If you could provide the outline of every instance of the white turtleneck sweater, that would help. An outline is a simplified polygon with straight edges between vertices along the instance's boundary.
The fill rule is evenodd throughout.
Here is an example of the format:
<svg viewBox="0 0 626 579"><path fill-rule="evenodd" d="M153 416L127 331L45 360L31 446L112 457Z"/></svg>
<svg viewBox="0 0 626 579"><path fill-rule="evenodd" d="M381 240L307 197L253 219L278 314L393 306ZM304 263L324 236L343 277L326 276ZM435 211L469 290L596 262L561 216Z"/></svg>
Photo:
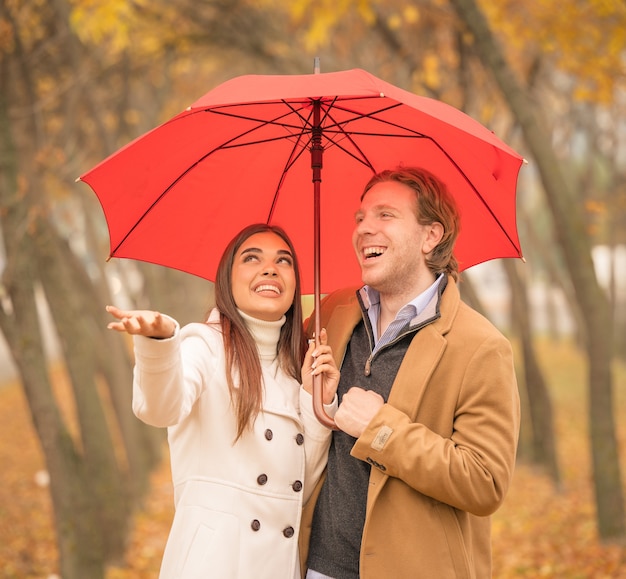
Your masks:
<svg viewBox="0 0 626 579"><path fill-rule="evenodd" d="M277 363L277 343L284 320L268 322L242 315L257 344L262 367L264 387L263 408L252 427L235 444L236 422L226 382L224 351L218 312L213 310L207 324L188 324L168 340L155 340L139 336L134 338L136 363L133 390L133 410L140 419L153 426L167 427L176 512L163 560L160 579L213 577L221 579L257 577L270 579L299 577L297 542L302 505L307 500L325 465L331 432L319 423L313 414L311 397L298 382L284 373ZM332 416L336 410L336 403L326 411Z"/></svg>
<svg viewBox="0 0 626 579"><path fill-rule="evenodd" d="M286 320L286 316L282 316L280 320L276 321L267 321L258 319L248 315L239 309L238 311L256 342L262 366L271 366L277 359L277 346L281 330Z"/></svg>

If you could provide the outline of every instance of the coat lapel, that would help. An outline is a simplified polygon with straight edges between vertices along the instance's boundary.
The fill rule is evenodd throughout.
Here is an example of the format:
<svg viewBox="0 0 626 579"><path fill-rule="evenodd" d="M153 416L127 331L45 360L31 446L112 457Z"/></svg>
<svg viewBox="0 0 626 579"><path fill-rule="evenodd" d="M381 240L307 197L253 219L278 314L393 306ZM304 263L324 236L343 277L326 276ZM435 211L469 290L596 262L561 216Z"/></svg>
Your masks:
<svg viewBox="0 0 626 579"><path fill-rule="evenodd" d="M432 375L443 355L447 343L445 335L449 330L458 309L460 298L457 286L449 280L439 304L440 314L439 318L416 333L403 359L392 387L388 403L408 415L412 420L416 419L423 395Z"/></svg>
<svg viewBox="0 0 626 579"><path fill-rule="evenodd" d="M335 292L324 299L321 310L321 327L326 329L328 337L328 343L332 348L336 364L340 368L353 330L362 318L361 310L356 296L357 288L349 288ZM314 332L314 319L312 315L307 324L307 335L312 336Z"/></svg>
<svg viewBox="0 0 626 579"><path fill-rule="evenodd" d="M424 327L416 333L404 357L393 384L387 403L400 410L415 421L424 394L431 378L445 350L447 342L445 336L450 328L459 306L460 296L457 285L449 280L440 302L440 317L432 323ZM369 489L366 508L368 516L389 476L379 469L372 468L370 472Z"/></svg>

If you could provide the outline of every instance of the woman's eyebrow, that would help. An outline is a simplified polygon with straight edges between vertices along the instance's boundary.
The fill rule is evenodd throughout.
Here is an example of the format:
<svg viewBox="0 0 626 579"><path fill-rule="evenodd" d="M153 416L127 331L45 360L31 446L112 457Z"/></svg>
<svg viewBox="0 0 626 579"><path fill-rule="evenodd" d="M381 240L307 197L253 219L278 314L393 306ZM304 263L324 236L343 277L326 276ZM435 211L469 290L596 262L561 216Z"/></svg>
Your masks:
<svg viewBox="0 0 626 579"><path fill-rule="evenodd" d="M243 250L241 253L243 255L247 253L262 253L262 249L254 247L250 247Z"/></svg>
<svg viewBox="0 0 626 579"><path fill-rule="evenodd" d="M241 255L244 255L248 253L263 253L263 250L260 248L252 247L244 249L241 253ZM277 251L278 256L279 255L287 255L291 257L293 257L293 255L291 251L283 249L281 249Z"/></svg>

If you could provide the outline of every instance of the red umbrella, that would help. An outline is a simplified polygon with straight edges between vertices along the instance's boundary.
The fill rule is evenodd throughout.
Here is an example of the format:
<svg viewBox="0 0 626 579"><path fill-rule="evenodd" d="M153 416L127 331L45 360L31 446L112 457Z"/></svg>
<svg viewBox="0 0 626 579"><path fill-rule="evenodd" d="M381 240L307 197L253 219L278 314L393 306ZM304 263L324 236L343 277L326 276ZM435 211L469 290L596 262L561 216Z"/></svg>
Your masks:
<svg viewBox="0 0 626 579"><path fill-rule="evenodd" d="M319 312L319 294L360 282L360 274L351 244L351 234L362 188L374 172L400 164L424 166L444 181L457 200L461 215L461 230L455 251L461 269L498 257L522 257L516 227L515 201L517 177L523 158L478 122L450 105L402 90L360 69L339 72L302 75L252 75L237 77L218 86L175 117L128 144L79 178L91 186L102 204L109 230L112 257L132 258L175 268L212 280L226 243L243 227L255 221L281 225L291 237L302 265L302 292L315 294L315 311ZM320 414L321 392L315 393L316 413ZM315 327L319 336L319 316Z"/></svg>

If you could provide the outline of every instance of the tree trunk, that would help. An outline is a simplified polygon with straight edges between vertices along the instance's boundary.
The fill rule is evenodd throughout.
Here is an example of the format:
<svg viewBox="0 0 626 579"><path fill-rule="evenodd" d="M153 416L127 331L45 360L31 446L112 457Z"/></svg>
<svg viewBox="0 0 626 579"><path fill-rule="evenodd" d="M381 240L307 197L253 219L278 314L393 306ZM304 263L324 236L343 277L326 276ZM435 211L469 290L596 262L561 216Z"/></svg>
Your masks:
<svg viewBox="0 0 626 579"><path fill-rule="evenodd" d="M57 329L72 387L80 432L80 442L95 508L99 515L99 528L103 538L106 560L119 561L124 555L129 502L127 494L127 483L116 460L115 450L104 407L96 383L98 355L97 351L97 336L103 332L89 313L93 307L89 282L83 269L75 263L75 256L49 223L42 221L36 237L38 269L53 319Z"/></svg>
<svg viewBox="0 0 626 579"><path fill-rule="evenodd" d="M519 273L517 263L511 260L504 259L503 264L511 289L512 314L515 327L521 343L524 372L524 381L526 388L531 427L531 442L533 462L540 466L550 477L558 488L561 480L558 462L554 426L553 407L549 392L542 372L539 365L532 339L532 332L528 312L530 311L526 285Z"/></svg>
<svg viewBox="0 0 626 579"><path fill-rule="evenodd" d="M525 217L527 243L533 245L534 249L540 260L540 268L545 274L546 301L547 315L554 317L554 301L551 296L551 288L559 289L562 293L569 313L572 318L575 335L574 340L576 344L584 347L584 334L586 330L584 321L581 314L580 305L577 300L575 291L565 269L563 267L555 252L542 250L547 246L554 244L553 236L548 239L540 234L536 225L531 218ZM547 322L548 331L552 333L556 331L556 320Z"/></svg>
<svg viewBox="0 0 626 579"><path fill-rule="evenodd" d="M62 576L66 578L102 577L108 552L122 553L124 534L119 531L128 509L114 508L104 501L124 495L120 492L108 493L116 473L113 449L101 411L92 372L90 377L90 336L81 335L88 307L76 307L77 298L70 287L63 287L63 294L54 293L66 276L57 277L63 265L55 253L57 246L48 218L43 186L39 183L33 153L43 144L43 132L38 121L34 83L20 43L20 36L15 34L15 49L8 58L0 58L0 71L3 87L12 87L16 96L22 88L22 100L30 105L32 113L26 116L12 128L9 121L7 93L0 93L0 207L1 230L4 236L7 259L3 280L11 309L2 313L1 326L20 374L35 428L41 443L50 477L50 489L53 505ZM67 357L81 429L79 445L73 440L57 406L47 372L47 367L37 315L34 290L41 280L45 283L55 321L63 320L59 332L66 351L72 351ZM18 158L14 141L16 132L28 139L27 154ZM102 521L115 518L104 534ZM0 3L0 15L10 20L10 16ZM16 71L22 74L11 78L8 73ZM19 171L24 178L18 181Z"/></svg>
<svg viewBox="0 0 626 579"><path fill-rule="evenodd" d="M590 245L584 226L582 208L578 205L551 146L551 140L545 129L548 125L528 93L515 77L475 0L449 0L473 36L476 50L483 63L493 74L523 132L526 143L531 151L543 184L565 260L580 306L586 329L586 344L589 364L590 426L594 484L599 536L604 540L623 540L626 536L626 530L619 458L612 405L613 379L611 367L612 355L612 327L607 298L598 283L593 264Z"/></svg>
<svg viewBox="0 0 626 579"><path fill-rule="evenodd" d="M204 321L209 309L214 302L213 283L192 275L166 267L140 262L139 267L144 281L140 307L166 312L174 317L182 325L187 323Z"/></svg>
<svg viewBox="0 0 626 579"><path fill-rule="evenodd" d="M32 221L30 212L35 205L28 190L18 184L17 156L8 120L6 101L0 91L0 205L4 209L0 213L0 225L6 250L7 262L2 277L2 284L10 301L10 310L0 309L0 325L20 375L35 429L39 437L50 478L50 486L60 558L60 574L66 579L90 578L97 579L103 577L104 554L84 464L60 415L49 379L35 300L34 288L36 284L36 257L29 234L37 224ZM5 87L6 76L0 60L0 79Z"/></svg>
<svg viewBox="0 0 626 579"><path fill-rule="evenodd" d="M477 292L473 283L469 275L463 275L460 279L459 287L462 299L471 307L482 315L488 317L486 310L480 297Z"/></svg>
<svg viewBox="0 0 626 579"><path fill-rule="evenodd" d="M160 460L167 431L148 426L137 419L132 412L132 376L133 362L128 340L120 339L119 334L105 330L109 317L104 310L104 305L113 303L109 290L104 267L97 260L96 265L97 275L92 284L82 274L82 267L74 259L70 262L79 268L74 277L85 282L82 291L87 295L92 293L91 302L100 306L89 310L89 315L94 315L94 321L99 331L93 337L92 346L98 357L97 370L106 382L124 447L130 482L130 494L134 500L140 499L147 487L151 470ZM103 255L104 253L95 235L95 226L91 211L93 204L86 202L90 198L85 195L80 197L85 219L86 242L91 255Z"/></svg>

